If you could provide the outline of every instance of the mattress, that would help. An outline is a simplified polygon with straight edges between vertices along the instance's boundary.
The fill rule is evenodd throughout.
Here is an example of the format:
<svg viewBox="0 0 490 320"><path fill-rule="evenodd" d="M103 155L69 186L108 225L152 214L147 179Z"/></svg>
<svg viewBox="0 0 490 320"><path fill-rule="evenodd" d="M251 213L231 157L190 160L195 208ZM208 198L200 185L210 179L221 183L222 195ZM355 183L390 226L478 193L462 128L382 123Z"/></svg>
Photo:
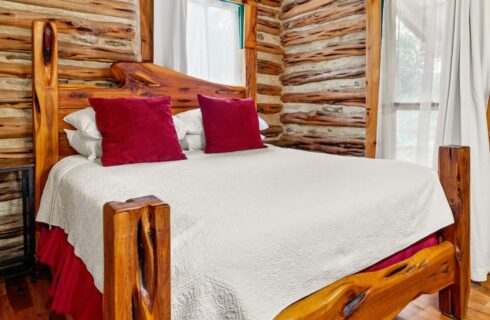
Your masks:
<svg viewBox="0 0 490 320"><path fill-rule="evenodd" d="M345 276L359 271L405 248L453 222L452 215L436 173L429 169L405 162L351 158L270 147L265 149L205 156L202 152L189 153L186 161L103 167L97 162L91 162L80 156L64 158L51 171L43 196L37 220L64 229L76 255L84 262L98 290L103 292L102 205L109 201L124 201L130 198L153 194L171 205L172 259L172 319L270 319L291 303Z"/></svg>

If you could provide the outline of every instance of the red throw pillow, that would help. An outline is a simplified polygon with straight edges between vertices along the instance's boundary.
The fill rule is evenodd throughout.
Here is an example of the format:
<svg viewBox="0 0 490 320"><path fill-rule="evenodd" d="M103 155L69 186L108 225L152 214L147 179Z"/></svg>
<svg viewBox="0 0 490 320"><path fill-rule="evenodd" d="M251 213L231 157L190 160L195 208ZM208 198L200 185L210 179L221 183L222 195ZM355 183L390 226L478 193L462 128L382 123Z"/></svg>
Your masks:
<svg viewBox="0 0 490 320"><path fill-rule="evenodd" d="M258 117L255 108L255 104L253 99L226 99L209 97L202 95L198 95L199 102L202 114L203 124L206 141L205 153L219 153L262 148L267 147L263 144L260 133Z"/></svg>
<svg viewBox="0 0 490 320"><path fill-rule="evenodd" d="M103 166L112 166L133 163L169 161L186 159L178 140L172 118L169 96L162 98L117 98L113 99L97 98L90 98L89 102L96 112L96 120L97 126L102 136L102 146L103 154L101 159Z"/></svg>

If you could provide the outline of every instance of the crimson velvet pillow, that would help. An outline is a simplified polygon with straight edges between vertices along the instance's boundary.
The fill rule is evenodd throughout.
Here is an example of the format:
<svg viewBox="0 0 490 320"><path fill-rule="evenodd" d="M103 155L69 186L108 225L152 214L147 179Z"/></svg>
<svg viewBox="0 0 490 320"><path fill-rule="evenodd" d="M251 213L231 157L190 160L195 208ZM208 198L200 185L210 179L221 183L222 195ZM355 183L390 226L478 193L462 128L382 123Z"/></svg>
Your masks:
<svg viewBox="0 0 490 320"><path fill-rule="evenodd" d="M203 124L206 141L205 153L219 153L262 148L266 147L263 143L260 134L258 118L255 108L255 104L253 99L226 99L209 97L202 95L198 95L199 104L201 109Z"/></svg>
<svg viewBox="0 0 490 320"><path fill-rule="evenodd" d="M186 159L178 140L172 118L169 97L162 98L117 98L113 99L97 98L88 99L95 112L97 126L102 136L102 147L103 153L101 159L103 166L112 166L132 163L153 162L159 162Z"/></svg>

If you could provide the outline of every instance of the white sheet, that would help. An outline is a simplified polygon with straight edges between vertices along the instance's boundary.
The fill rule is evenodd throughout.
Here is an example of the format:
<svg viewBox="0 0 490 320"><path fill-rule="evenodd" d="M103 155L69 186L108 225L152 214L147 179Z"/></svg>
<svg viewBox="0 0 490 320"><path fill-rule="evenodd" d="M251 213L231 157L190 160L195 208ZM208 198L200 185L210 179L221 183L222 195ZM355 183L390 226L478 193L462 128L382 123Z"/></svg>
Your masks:
<svg viewBox="0 0 490 320"><path fill-rule="evenodd" d="M266 149L206 156L200 152L188 153L188 161L129 165L105 168L80 156L72 156L61 161L53 168L46 186L37 220L63 228L68 234L68 240L93 276L98 290L103 290L103 267L102 208L104 203L111 200L124 201L130 198L153 194L171 205L172 258L172 319L270 319L291 303L349 274L357 272L402 249L453 222L452 215L435 171L408 163L343 157L270 147Z"/></svg>

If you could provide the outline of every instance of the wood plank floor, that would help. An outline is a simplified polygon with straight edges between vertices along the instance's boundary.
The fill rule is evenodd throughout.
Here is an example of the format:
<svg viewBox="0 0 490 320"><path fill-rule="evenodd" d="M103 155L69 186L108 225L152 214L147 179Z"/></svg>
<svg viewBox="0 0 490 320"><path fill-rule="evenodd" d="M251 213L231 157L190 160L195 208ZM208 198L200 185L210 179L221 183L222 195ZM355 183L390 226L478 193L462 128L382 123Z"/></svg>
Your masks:
<svg viewBox="0 0 490 320"><path fill-rule="evenodd" d="M46 272L41 272L37 283L32 284L29 277L23 277L6 281L0 280L0 320L31 320L36 319L63 320L66 318L56 315L48 310L50 302L48 295L49 285L49 277ZM450 319L441 315L437 308L438 299L436 295L424 295L413 302L403 310L396 320L425 320ZM470 297L469 310L468 315L466 319L473 320L490 320L490 277L487 282L479 285L472 285Z"/></svg>

